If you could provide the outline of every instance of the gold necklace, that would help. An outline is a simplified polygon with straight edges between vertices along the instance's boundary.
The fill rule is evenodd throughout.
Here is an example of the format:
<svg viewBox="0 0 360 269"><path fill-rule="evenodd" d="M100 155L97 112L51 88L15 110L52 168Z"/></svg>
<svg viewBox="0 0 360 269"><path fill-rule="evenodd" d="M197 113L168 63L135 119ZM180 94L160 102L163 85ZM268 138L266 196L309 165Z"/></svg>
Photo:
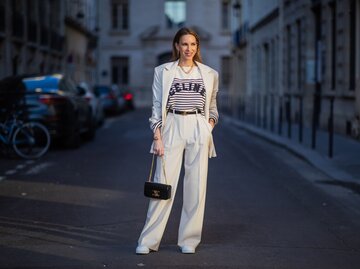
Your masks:
<svg viewBox="0 0 360 269"><path fill-rule="evenodd" d="M182 71L186 74L189 74L192 70L194 65L193 63L188 71L185 71L183 67L180 65L179 65Z"/></svg>

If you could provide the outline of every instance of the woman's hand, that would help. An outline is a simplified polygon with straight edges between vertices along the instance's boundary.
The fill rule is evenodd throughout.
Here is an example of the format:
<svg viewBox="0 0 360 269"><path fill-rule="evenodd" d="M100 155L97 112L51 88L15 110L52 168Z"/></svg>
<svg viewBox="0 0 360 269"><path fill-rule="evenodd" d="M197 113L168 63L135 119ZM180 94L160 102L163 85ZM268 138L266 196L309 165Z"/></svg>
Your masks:
<svg viewBox="0 0 360 269"><path fill-rule="evenodd" d="M163 143L161 139L157 139L159 140L154 140L154 142L153 151L155 155L162 156L164 155L164 147Z"/></svg>
<svg viewBox="0 0 360 269"><path fill-rule="evenodd" d="M215 121L211 118L210 120L209 118L209 123L212 127L213 129L215 125Z"/></svg>
<svg viewBox="0 0 360 269"><path fill-rule="evenodd" d="M164 155L164 146L161 137L161 133L159 128L157 128L154 133L154 142L153 151L155 155L162 156Z"/></svg>

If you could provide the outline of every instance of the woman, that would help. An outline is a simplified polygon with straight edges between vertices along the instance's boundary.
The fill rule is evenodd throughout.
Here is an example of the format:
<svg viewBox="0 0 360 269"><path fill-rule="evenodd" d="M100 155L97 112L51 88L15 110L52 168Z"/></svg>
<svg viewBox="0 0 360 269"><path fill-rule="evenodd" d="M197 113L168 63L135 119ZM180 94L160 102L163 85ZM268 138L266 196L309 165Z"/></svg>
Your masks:
<svg viewBox="0 0 360 269"><path fill-rule="evenodd" d="M181 249L182 253L194 253L201 239L205 203L208 159L216 156L211 133L218 120L218 113L216 103L216 97L218 89L218 72L201 63L199 36L189 28L182 28L176 34L173 40L173 61L156 67L154 75L152 116L149 120L154 134L152 147L150 152L158 155L154 181L172 185L172 198L168 200L162 200L150 199L146 222L138 241L137 254L147 254L151 251L157 251L171 210L178 182L182 161L184 153L184 165L185 169L182 212L178 236L178 244ZM165 165L166 182L162 168L162 161Z"/></svg>

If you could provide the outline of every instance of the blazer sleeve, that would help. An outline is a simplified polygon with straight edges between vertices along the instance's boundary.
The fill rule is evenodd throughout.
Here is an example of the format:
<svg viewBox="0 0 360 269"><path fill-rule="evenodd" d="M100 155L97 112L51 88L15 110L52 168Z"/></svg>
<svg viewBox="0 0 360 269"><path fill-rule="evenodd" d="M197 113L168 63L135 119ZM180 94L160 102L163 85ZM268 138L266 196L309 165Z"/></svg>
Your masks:
<svg viewBox="0 0 360 269"><path fill-rule="evenodd" d="M217 96L219 84L219 76L217 72L215 72L214 79L214 81L212 93L210 101L209 112L209 118L215 119L214 120L216 125L218 123L219 115L217 107Z"/></svg>
<svg viewBox="0 0 360 269"><path fill-rule="evenodd" d="M149 117L150 127L155 133L156 128L161 127L162 123L162 118L161 114L162 104L161 105L162 99L162 86L161 71L159 68L155 68L154 73L154 75L152 87L153 98L152 109L152 114L150 118Z"/></svg>

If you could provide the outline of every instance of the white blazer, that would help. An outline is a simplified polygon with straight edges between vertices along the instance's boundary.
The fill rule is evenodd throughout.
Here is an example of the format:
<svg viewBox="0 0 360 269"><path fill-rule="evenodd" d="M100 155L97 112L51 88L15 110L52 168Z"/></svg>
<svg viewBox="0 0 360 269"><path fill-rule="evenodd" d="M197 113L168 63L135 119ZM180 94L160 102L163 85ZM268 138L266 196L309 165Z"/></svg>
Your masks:
<svg viewBox="0 0 360 269"><path fill-rule="evenodd" d="M162 127L164 127L167 115L166 106L170 89L176 74L176 68L178 65L178 60L160 65L155 68L154 75L153 86L152 84L153 97L152 116L149 118L150 126L156 123L162 118ZM197 66L199 67L200 73L204 82L206 92L205 111L205 117L207 121L209 120L210 110L212 115L216 115L218 117L216 98L218 90L218 72L208 66L198 62L196 62ZM212 137L209 142L209 158L216 157L215 148ZM153 153L153 148L154 144L153 142L150 152Z"/></svg>

